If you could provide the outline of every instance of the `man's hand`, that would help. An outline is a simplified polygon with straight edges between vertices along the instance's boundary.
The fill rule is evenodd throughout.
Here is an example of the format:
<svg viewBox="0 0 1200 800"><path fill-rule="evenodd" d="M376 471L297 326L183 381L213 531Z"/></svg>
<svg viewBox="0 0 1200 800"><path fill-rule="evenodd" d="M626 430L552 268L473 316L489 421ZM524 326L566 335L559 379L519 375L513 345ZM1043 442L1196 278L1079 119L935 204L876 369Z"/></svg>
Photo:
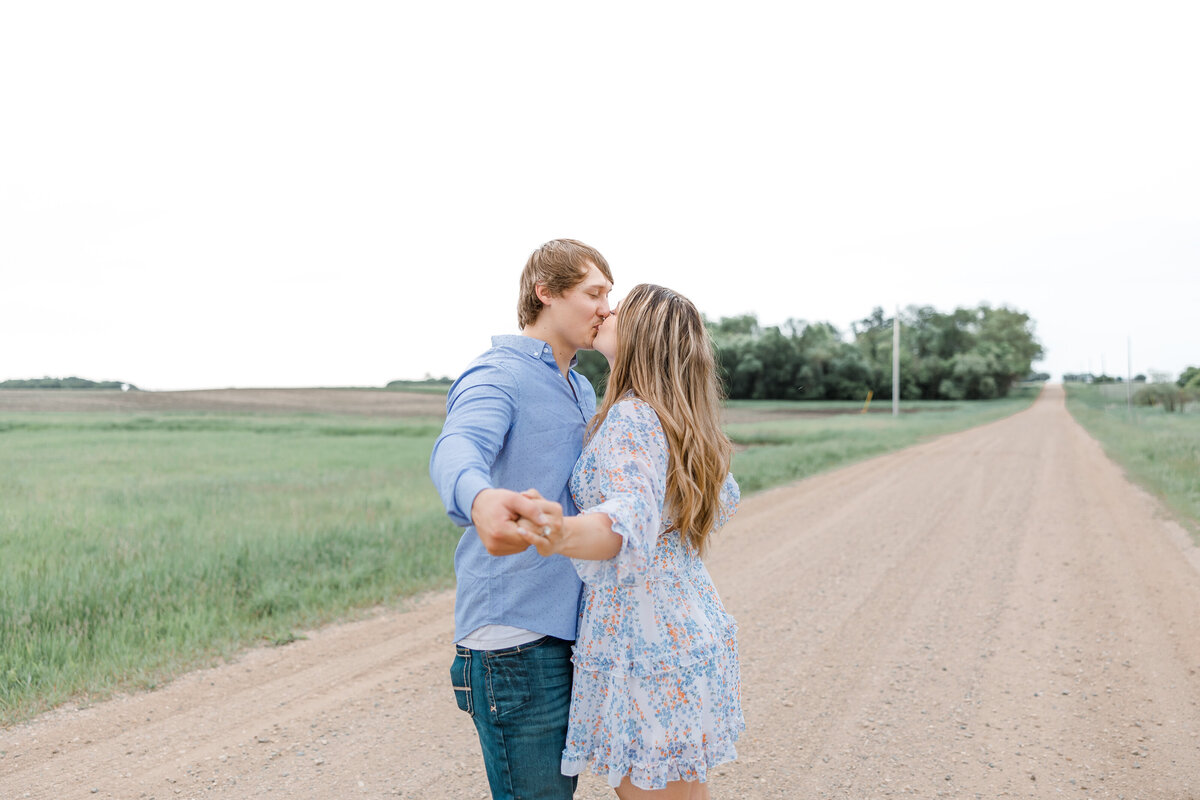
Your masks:
<svg viewBox="0 0 1200 800"><path fill-rule="evenodd" d="M538 502L519 493L503 489L486 489L477 494L471 508L472 521L485 548L490 555L501 556L515 554L523 551L530 545L517 526L517 520L523 517L537 525L545 526L551 523L550 518L544 514Z"/></svg>

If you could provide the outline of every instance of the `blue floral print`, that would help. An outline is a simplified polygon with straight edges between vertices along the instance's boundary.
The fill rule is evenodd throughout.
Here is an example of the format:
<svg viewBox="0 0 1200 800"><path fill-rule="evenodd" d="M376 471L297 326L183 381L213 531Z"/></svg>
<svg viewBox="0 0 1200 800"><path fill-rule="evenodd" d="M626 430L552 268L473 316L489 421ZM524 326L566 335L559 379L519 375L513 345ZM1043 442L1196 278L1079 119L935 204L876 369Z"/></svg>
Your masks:
<svg viewBox="0 0 1200 800"><path fill-rule="evenodd" d="M615 404L581 455L569 484L580 512L606 512L624 541L618 555L607 561L571 560L585 584L573 660L575 671L568 735L562 761L562 773L575 776L588 766L615 788L626 775L640 789L657 789L674 780L705 781L711 768L737 757L734 743L745 727L741 706L736 624L724 608L700 556L664 516L668 447L660 421L650 404L631 396ZM722 487L718 528L735 512L741 494L731 474Z"/></svg>

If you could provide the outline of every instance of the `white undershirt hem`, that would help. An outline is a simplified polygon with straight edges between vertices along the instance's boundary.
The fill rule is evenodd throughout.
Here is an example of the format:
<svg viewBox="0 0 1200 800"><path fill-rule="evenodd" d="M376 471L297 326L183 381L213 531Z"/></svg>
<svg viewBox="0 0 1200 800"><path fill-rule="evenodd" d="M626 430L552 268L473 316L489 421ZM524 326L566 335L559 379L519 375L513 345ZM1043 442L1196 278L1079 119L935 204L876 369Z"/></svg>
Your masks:
<svg viewBox="0 0 1200 800"><path fill-rule="evenodd" d="M477 628L455 644L473 650L487 651L504 649L528 643L542 637L544 634L517 627L498 624L489 624Z"/></svg>

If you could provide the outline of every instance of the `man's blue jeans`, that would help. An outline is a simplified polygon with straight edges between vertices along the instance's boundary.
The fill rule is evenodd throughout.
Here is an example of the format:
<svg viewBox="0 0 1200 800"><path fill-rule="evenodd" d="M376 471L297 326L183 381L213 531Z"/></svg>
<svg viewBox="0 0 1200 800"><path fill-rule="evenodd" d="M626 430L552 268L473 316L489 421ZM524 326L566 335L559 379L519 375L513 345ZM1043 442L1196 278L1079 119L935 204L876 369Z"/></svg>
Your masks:
<svg viewBox="0 0 1200 800"><path fill-rule="evenodd" d="M473 718L480 740L493 800L569 800L573 795L578 778L563 776L559 770L566 738L572 683L571 642L547 636L519 646L493 651L477 651L458 646L450 672L457 704Z"/></svg>

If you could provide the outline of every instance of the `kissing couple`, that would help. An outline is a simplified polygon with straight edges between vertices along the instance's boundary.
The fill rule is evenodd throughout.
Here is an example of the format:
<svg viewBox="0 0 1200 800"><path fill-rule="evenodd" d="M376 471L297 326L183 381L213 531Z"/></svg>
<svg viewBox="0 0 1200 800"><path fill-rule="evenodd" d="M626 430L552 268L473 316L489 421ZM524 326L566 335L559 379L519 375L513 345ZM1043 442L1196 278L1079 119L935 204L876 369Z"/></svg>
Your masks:
<svg viewBox="0 0 1200 800"><path fill-rule="evenodd" d="M735 622L725 609L702 560L711 536L736 511L740 490L729 471L732 445L719 426L721 392L712 342L699 312L685 296L661 286L639 283L611 308L612 272L600 252L576 240L558 238L533 251L521 274L517 316L521 334L493 336L492 347L470 364L448 392L446 421L431 455L430 474L451 519L464 529L456 551L455 653L449 674L458 708L473 718L493 798L571 798L584 768L606 779L619 798L707 798L712 768L737 757L734 744L744 728ZM599 409L591 382L573 369L578 350L595 349L608 360L610 371Z"/></svg>

